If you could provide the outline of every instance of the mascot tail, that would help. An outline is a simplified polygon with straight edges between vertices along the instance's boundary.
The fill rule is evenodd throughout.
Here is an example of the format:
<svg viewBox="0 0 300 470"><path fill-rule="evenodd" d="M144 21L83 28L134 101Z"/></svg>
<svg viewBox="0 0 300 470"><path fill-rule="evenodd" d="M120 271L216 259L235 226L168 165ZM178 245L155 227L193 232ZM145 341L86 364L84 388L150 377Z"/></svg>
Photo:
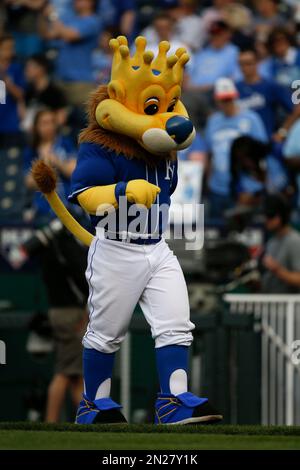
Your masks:
<svg viewBox="0 0 300 470"><path fill-rule="evenodd" d="M37 159L32 166L32 175L39 189L45 196L49 204L57 216L68 230L85 245L90 246L93 239L92 234L83 228L73 217L67 209L59 197L56 191L57 179L56 175L53 169L42 161Z"/></svg>

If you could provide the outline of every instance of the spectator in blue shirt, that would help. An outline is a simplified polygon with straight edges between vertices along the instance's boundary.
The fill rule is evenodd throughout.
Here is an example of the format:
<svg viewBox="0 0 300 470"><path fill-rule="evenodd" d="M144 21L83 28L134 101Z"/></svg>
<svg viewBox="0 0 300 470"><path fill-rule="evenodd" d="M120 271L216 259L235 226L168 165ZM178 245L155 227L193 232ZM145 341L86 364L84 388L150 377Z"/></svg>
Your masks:
<svg viewBox="0 0 300 470"><path fill-rule="evenodd" d="M0 80L4 83L3 90L5 102L0 104L0 139L2 147L13 145L16 145L20 137L20 111L23 106L24 90L25 85L22 68L14 59L15 52L14 49L14 41L13 37L9 35L5 35L0 38Z"/></svg>
<svg viewBox="0 0 300 470"><path fill-rule="evenodd" d="M268 46L271 56L261 64L261 72L268 78L273 79L280 84L291 90L291 85L293 81L299 79L300 75L300 50L296 47L295 47L293 39L290 33L283 27L278 27L272 31L268 39Z"/></svg>
<svg viewBox="0 0 300 470"><path fill-rule="evenodd" d="M93 88L93 79L92 52L97 45L97 39L100 32L100 25L98 17L95 13L95 0L74 0L73 4L75 13L71 12L59 19L49 20L47 15L44 19L42 29L44 37L49 40L57 40L56 44L58 48L58 56L56 66L56 76L62 81L67 97L71 104L75 105L79 105L83 103L87 100L89 93Z"/></svg>
<svg viewBox="0 0 300 470"><path fill-rule="evenodd" d="M206 129L206 142L210 156L208 168L209 211L211 218L220 218L225 210L231 207L233 203L231 196L231 176L230 167L231 163L230 158L232 142L238 137L242 135L248 135L266 143L267 139L266 131L260 118L255 112L248 110L240 110L237 104L238 93L231 79L222 78L216 81L214 96L220 110L216 112L209 118Z"/></svg>
<svg viewBox="0 0 300 470"><path fill-rule="evenodd" d="M210 34L208 46L194 54L192 62L188 68L184 84L184 94L183 99L190 112L191 118L197 128L202 127L213 104L213 90L214 84L218 78L225 77L229 77L234 78L238 70L238 48L230 42L232 32L229 27L225 22L220 20L213 23L210 28L209 33Z"/></svg>
<svg viewBox="0 0 300 470"><path fill-rule="evenodd" d="M135 12L135 0L99 0L98 5L98 12L100 16L103 23L103 27L108 28L113 28L119 30L121 34L126 35L130 43L133 39L135 26L136 13Z"/></svg>
<svg viewBox="0 0 300 470"><path fill-rule="evenodd" d="M258 71L258 65L257 54L254 49L249 49L241 52L239 58L239 63L243 78L242 80L237 82L236 86L239 93L239 104L241 109L251 109L259 114L264 124L269 137L270 138L276 130L278 121L282 123L276 136L277 140L282 139L286 134L288 129L297 117L297 110L295 109L291 99L291 94L286 88L272 80L263 78ZM285 111L285 120L283 123L279 117L279 113Z"/></svg>
<svg viewBox="0 0 300 470"><path fill-rule="evenodd" d="M234 78L238 68L238 48L230 42L231 36L231 31L229 27L225 22L220 20L212 24L210 28L210 37L208 46L194 54L192 64L188 71L188 79L187 86L191 89L202 91L212 90L215 82L218 78L225 77L229 77Z"/></svg>
<svg viewBox="0 0 300 470"><path fill-rule="evenodd" d="M36 189L36 185L30 172L31 166L33 161L38 158L43 160L55 168L59 178L58 187L58 192L66 204L68 204L67 199L70 189L70 178L76 163L76 151L71 140L59 134L57 124L55 112L48 109L44 109L37 112L34 122L32 133L31 145L25 149L24 158L24 169L26 176L26 185L28 189L34 191L33 196L33 205L38 218L45 223L50 220L55 216L47 202Z"/></svg>

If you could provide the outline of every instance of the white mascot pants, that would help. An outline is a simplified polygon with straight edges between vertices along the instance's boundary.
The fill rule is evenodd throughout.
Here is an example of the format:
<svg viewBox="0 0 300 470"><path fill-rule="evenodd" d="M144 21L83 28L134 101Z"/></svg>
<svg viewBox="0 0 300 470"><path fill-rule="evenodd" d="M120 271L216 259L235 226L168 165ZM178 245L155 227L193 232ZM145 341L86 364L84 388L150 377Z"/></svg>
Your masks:
<svg viewBox="0 0 300 470"><path fill-rule="evenodd" d="M152 336L155 341L155 347L161 347L176 344L186 346L191 345L194 326L190 319L188 295L185 280L177 258L170 249L164 239L155 244L141 245L99 237L95 237L90 247L88 257L88 264L86 275L90 291L88 303L89 311L89 322L86 334L83 339L83 345L88 348L92 348L105 353L112 353L118 350L127 332L132 315L137 303L141 306L145 317L151 328Z"/></svg>

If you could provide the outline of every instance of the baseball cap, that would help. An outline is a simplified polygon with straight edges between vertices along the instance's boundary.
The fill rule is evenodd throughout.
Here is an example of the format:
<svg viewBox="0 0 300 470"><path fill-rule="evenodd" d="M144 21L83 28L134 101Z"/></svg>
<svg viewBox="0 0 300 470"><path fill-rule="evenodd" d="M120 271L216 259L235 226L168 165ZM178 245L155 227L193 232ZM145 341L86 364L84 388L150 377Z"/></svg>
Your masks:
<svg viewBox="0 0 300 470"><path fill-rule="evenodd" d="M234 83L231 79L227 78L220 78L216 80L214 88L214 95L217 100L225 100L234 99L238 97L239 95Z"/></svg>

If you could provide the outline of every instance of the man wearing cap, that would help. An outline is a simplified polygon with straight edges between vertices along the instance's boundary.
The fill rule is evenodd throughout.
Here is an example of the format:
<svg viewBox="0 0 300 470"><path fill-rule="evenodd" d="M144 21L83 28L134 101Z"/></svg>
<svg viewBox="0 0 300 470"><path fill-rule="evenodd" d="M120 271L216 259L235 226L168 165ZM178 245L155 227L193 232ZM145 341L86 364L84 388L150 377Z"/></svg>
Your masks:
<svg viewBox="0 0 300 470"><path fill-rule="evenodd" d="M247 135L263 142L267 142L267 134L261 119L256 113L250 110L240 110L237 103L238 93L236 88L232 80L227 78L221 78L216 81L214 91L214 97L219 109L220 110L212 114L207 123L205 134L205 138L210 156L207 170L208 188L209 216L214 219L221 218L225 210L231 207L233 203L231 196L231 187L230 158L231 146L234 140L240 136Z"/></svg>

